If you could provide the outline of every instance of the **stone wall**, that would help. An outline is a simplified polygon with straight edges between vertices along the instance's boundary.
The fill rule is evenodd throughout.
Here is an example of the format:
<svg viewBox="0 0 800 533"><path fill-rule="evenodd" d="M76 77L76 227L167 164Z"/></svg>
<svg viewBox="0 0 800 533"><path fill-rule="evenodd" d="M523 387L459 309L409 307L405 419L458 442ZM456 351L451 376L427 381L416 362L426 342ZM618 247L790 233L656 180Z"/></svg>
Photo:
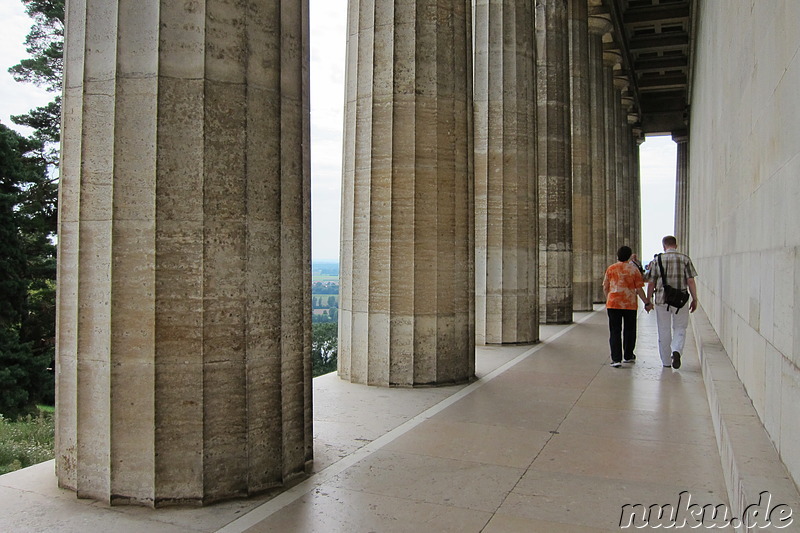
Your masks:
<svg viewBox="0 0 800 533"><path fill-rule="evenodd" d="M732 362L760 418L797 485L800 481L800 373L800 233L796 229L800 224L800 34L796 31L800 14L800 2L786 1L738 0L734 2L713 1L700 3L691 107L690 144L690 252L698 270L699 299Z"/></svg>

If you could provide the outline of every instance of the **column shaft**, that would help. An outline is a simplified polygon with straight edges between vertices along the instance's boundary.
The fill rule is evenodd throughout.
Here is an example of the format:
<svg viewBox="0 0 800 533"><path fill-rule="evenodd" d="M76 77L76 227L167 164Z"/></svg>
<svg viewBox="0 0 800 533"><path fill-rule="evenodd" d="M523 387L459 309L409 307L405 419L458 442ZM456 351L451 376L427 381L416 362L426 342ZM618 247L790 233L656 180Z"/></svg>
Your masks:
<svg viewBox="0 0 800 533"><path fill-rule="evenodd" d="M605 264L607 266L615 261L617 249L619 248L617 214L618 209L617 196L617 156L616 147L618 130L616 126L614 101L618 99L613 83L613 76L612 67L606 58L604 69L604 85L605 91L603 104L606 136L605 140L606 162L605 182L606 202L606 239Z"/></svg>
<svg viewBox="0 0 800 533"><path fill-rule="evenodd" d="M198 504L256 493L303 475L312 456L310 339L310 197L308 147L308 13L306 1L228 3L218 0L182 4L155 0L123 1L75 0L68 4L60 216L57 358L57 420L56 467L60 485L104 502L147 505Z"/></svg>
<svg viewBox="0 0 800 533"><path fill-rule="evenodd" d="M634 199L633 210L633 221L634 227L632 244L644 266L646 266L646 258L642 256L642 239L641 226L642 222L641 199L641 185L640 156L639 145L644 141L641 130L637 130L631 140L632 158L633 190Z"/></svg>
<svg viewBox="0 0 800 533"><path fill-rule="evenodd" d="M603 49L602 36L611 29L611 23L607 17L592 15L589 19L589 60L590 68L589 86L591 94L591 101L595 104L590 107L591 141L592 216L592 302L605 302L602 286L602 281L608 262L606 245L607 233L606 204L606 151L605 146L608 133L605 123L605 73L603 63Z"/></svg>
<svg viewBox="0 0 800 533"><path fill-rule="evenodd" d="M573 297L572 195L569 102L569 38L567 8L567 0L536 2L537 78L539 205L539 223L540 321L544 323L568 323L572 321Z"/></svg>
<svg viewBox="0 0 800 533"><path fill-rule="evenodd" d="M577 311L592 311L593 297L593 207L591 143L589 38L588 27L588 6L586 0L569 0L570 62L571 70L570 81L571 107L572 206L573 264L573 309Z"/></svg>
<svg viewBox="0 0 800 533"><path fill-rule="evenodd" d="M681 248L688 253L689 249L689 171L688 136L685 132L673 133L673 139L677 144L676 190L674 223L675 231L675 235Z"/></svg>
<svg viewBox="0 0 800 533"><path fill-rule="evenodd" d="M628 209L629 201L626 158L627 152L627 143L625 133L627 122L624 115L621 99L621 92L615 88L613 100L614 126L616 138L614 147L616 168L615 177L616 207L615 211L616 215L617 240L613 247L614 254L621 245L629 245Z"/></svg>
<svg viewBox="0 0 800 533"><path fill-rule="evenodd" d="M395 0L351 0L349 6L341 244L341 292L339 322L339 376L353 382L385 386L411 386L460 382L474 376L475 309L474 304L474 192L472 122L471 0L425 0L402 2Z"/></svg>
<svg viewBox="0 0 800 533"><path fill-rule="evenodd" d="M538 267L535 80L534 75L534 19L532 1L498 0L477 0L475 7L475 84L474 93L475 121L476 303L476 338L478 343L526 343L538 340Z"/></svg>
<svg viewBox="0 0 800 533"><path fill-rule="evenodd" d="M626 120L624 135L626 186L628 197L626 205L627 214L626 221L626 227L628 232L627 241L628 245L638 254L641 251L636 247L635 240L635 217L636 205L639 199L636 195L634 182L635 176L633 165L634 158L633 145L633 136L632 129L629 123L628 112L624 113Z"/></svg>

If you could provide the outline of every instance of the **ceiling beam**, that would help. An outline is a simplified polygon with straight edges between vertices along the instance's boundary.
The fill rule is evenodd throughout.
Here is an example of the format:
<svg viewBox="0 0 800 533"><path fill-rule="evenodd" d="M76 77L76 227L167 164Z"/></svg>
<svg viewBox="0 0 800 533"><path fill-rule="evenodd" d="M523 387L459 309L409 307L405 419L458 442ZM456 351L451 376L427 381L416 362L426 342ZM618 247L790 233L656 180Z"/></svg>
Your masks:
<svg viewBox="0 0 800 533"><path fill-rule="evenodd" d="M626 11L623 18L624 24L637 25L646 25L671 23L687 21L690 15L690 7L688 3L683 4L663 4L645 7L631 8Z"/></svg>
<svg viewBox="0 0 800 533"><path fill-rule="evenodd" d="M685 88L687 83L687 77L685 73L672 73L668 74L640 77L638 84L641 92L652 90L672 89Z"/></svg>
<svg viewBox="0 0 800 533"><path fill-rule="evenodd" d="M637 73L659 71L673 69L682 69L688 67L688 58L684 56L656 56L658 57L636 58L634 62L634 69Z"/></svg>
<svg viewBox="0 0 800 533"><path fill-rule="evenodd" d="M683 49L687 47L689 43L689 38L687 33L683 32L671 32L649 35L632 36L629 43L629 48L632 53L648 51L657 51L665 49Z"/></svg>

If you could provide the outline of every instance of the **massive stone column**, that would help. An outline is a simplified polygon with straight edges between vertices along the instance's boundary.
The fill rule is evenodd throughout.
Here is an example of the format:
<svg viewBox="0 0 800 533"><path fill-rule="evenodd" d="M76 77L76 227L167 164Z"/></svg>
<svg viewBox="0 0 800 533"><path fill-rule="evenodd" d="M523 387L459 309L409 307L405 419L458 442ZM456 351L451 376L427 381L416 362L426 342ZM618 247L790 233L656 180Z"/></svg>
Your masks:
<svg viewBox="0 0 800 533"><path fill-rule="evenodd" d="M608 262L606 242L607 236L606 203L606 138L608 133L605 123L605 74L603 60L603 49L602 36L611 30L612 26L609 17L593 8L592 13L588 20L589 38L589 56L590 72L589 85L593 104L590 108L591 140L592 209L592 271L593 283L592 296L593 302L605 302L602 286L602 281Z"/></svg>
<svg viewBox="0 0 800 533"><path fill-rule="evenodd" d="M633 210L633 234L632 245L645 267L648 261L642 254L642 236L641 227L642 223L641 190L640 154L639 147L645 140L637 118L637 125L633 127L633 137L631 141L632 158L633 192L634 197Z"/></svg>
<svg viewBox="0 0 800 533"><path fill-rule="evenodd" d="M537 176L536 169L536 120L534 66L535 60L533 2L529 0L478 0L475 5L475 144L476 338L478 343L520 343L538 341L539 324Z"/></svg>
<svg viewBox="0 0 800 533"><path fill-rule="evenodd" d="M615 89L613 103L613 124L616 134L616 141L614 146L615 154L616 172L615 176L617 241L613 248L614 253L621 245L629 245L629 228L628 219L629 215L628 168L627 164L628 150L627 139L628 139L626 111L623 105L623 92L628 86L627 78L619 74L617 69L614 76L613 82Z"/></svg>
<svg viewBox="0 0 800 533"><path fill-rule="evenodd" d="M471 0L350 0L349 7L341 242L341 286L339 324L339 375L348 381L385 386L412 386L466 381L474 376L474 202L472 124Z"/></svg>
<svg viewBox="0 0 800 533"><path fill-rule="evenodd" d="M310 339L310 249L307 1L182 2L72 0L67 12L60 203L58 286L56 469L60 485L102 502L146 505L199 504L257 493L303 475L312 455Z"/></svg>
<svg viewBox="0 0 800 533"><path fill-rule="evenodd" d="M619 51L607 49L603 53L604 61L604 98L603 102L606 137L605 138L606 165L605 170L606 212L606 265L613 263L616 259L616 252L619 247L617 214L618 210L617 193L617 178L618 174L617 161L617 152L618 132L615 107L615 102L619 103L619 95L613 84L613 70L620 60ZM604 41L609 38L609 34L604 35Z"/></svg>
<svg viewBox="0 0 800 533"><path fill-rule="evenodd" d="M540 318L541 323L568 323L572 321L573 300L572 287L572 255L572 195L569 102L569 68L567 0L538 0L536 4L535 22L536 28L537 57L538 157L539 186Z"/></svg>
<svg viewBox="0 0 800 533"><path fill-rule="evenodd" d="M624 224L626 235L626 242L638 255L640 251L636 243L636 222L639 200L635 185L636 173L634 166L635 158L634 125L636 118L633 95L627 90L623 95L622 101L623 107L622 125L624 160L624 179L626 198Z"/></svg>
<svg viewBox="0 0 800 533"><path fill-rule="evenodd" d="M681 248L685 253L689 253L689 179L688 134L685 130L672 133L673 141L677 142L676 192L674 221L675 235Z"/></svg>
<svg viewBox="0 0 800 533"><path fill-rule="evenodd" d="M588 27L588 6L586 0L569 0L570 66L571 124L572 206L573 254L573 309L577 311L591 311L593 306L593 207L591 141L589 38Z"/></svg>

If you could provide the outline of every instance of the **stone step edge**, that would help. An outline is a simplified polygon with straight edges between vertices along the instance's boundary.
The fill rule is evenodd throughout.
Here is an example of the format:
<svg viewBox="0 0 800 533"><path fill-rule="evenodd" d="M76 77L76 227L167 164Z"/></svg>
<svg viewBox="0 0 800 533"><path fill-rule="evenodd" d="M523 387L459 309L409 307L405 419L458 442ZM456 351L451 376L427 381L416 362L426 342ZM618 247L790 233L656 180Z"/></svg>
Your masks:
<svg viewBox="0 0 800 533"><path fill-rule="evenodd" d="M759 504L760 492L767 491L771 494L771 505L786 504L792 508L794 521L800 521L800 494L757 413L725 349L702 308L690 316L718 447L732 516L742 517L746 508L752 504ZM743 526L736 531L746 531Z"/></svg>

